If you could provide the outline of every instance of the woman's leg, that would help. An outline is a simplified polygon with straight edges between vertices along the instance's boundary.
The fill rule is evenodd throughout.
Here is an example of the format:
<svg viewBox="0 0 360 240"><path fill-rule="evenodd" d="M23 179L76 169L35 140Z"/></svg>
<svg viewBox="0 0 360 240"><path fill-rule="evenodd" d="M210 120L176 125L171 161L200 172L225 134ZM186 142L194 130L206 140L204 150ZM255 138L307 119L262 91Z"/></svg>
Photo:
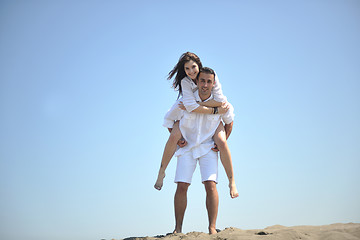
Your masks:
<svg viewBox="0 0 360 240"><path fill-rule="evenodd" d="M177 148L177 143L180 139L182 135L180 130L179 127L179 121L177 121L174 125L171 132L168 140L165 146L165 147L162 158L161 165L159 171L157 180L154 186L157 190L161 190L161 189L163 185L163 180L165 176L165 171L167 167Z"/></svg>
<svg viewBox="0 0 360 240"><path fill-rule="evenodd" d="M218 127L215 133L214 138L215 143L217 146L220 152L220 158L223 166L227 175L229 182L230 194L231 198L235 198L239 196L239 194L236 187L234 176L231 154L226 140L226 135L224 127L222 122L221 122Z"/></svg>

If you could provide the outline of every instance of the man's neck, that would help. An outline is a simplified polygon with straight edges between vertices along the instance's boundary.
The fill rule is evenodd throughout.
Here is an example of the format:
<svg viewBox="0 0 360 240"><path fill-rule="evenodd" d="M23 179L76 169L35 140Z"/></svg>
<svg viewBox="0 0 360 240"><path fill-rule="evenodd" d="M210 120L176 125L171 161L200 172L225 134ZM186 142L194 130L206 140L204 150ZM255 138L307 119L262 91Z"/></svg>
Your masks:
<svg viewBox="0 0 360 240"><path fill-rule="evenodd" d="M200 93L199 91L199 96L202 101L205 101L210 98L211 94L211 93L204 95L200 94Z"/></svg>

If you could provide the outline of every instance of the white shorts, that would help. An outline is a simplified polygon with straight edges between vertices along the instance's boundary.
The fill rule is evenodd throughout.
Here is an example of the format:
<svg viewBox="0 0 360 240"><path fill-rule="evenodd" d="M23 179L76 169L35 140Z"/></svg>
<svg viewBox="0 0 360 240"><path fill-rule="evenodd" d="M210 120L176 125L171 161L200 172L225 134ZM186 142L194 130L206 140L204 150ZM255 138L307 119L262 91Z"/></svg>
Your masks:
<svg viewBox="0 0 360 240"><path fill-rule="evenodd" d="M177 161L177 165L175 179L175 183L179 182L183 182L191 184L193 174L196 168L197 161L199 161L201 176L202 182L209 181L213 181L217 183L218 181L218 153L211 150L209 152L200 158L194 159L191 152L188 152L178 157Z"/></svg>

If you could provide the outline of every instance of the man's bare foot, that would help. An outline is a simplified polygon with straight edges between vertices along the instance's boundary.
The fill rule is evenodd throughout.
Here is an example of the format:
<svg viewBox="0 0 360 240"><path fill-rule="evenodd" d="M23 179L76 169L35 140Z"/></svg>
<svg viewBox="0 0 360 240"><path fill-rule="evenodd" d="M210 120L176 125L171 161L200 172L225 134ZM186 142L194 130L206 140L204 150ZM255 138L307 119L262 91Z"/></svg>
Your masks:
<svg viewBox="0 0 360 240"><path fill-rule="evenodd" d="M212 234L216 234L217 232L216 228L210 228L209 226L209 234L211 235Z"/></svg>
<svg viewBox="0 0 360 240"><path fill-rule="evenodd" d="M159 171L158 177L156 183L155 182L154 188L160 191L162 188L163 184L163 180L165 177L165 172L161 172Z"/></svg>
<svg viewBox="0 0 360 240"><path fill-rule="evenodd" d="M239 194L236 187L235 183L233 184L229 184L230 192L230 194L231 198L235 198L239 197Z"/></svg>

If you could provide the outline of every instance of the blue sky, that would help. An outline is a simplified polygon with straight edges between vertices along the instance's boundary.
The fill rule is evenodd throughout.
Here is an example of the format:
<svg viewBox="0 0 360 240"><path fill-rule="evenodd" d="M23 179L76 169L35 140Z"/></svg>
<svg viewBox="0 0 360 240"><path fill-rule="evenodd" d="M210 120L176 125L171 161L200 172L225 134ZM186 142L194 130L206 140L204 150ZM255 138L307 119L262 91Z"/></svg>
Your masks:
<svg viewBox="0 0 360 240"><path fill-rule="evenodd" d="M165 77L183 52L192 51L199 55L204 65L216 69L225 94L235 108L236 117L232 134L229 139L240 198L230 200L224 169L220 168L218 229L234 226L242 229L261 228L272 225L318 225L342 222L360 222L360 93L360 2L353 0L271 1L26 1L0 1L0 235L2 239L105 239L164 234L174 229L173 206L175 159L169 165L163 190L159 192L153 188L168 132L162 125L163 116L178 96ZM207 216L205 206L205 193L197 169L188 196L188 206L184 223L184 231L207 231Z"/></svg>

